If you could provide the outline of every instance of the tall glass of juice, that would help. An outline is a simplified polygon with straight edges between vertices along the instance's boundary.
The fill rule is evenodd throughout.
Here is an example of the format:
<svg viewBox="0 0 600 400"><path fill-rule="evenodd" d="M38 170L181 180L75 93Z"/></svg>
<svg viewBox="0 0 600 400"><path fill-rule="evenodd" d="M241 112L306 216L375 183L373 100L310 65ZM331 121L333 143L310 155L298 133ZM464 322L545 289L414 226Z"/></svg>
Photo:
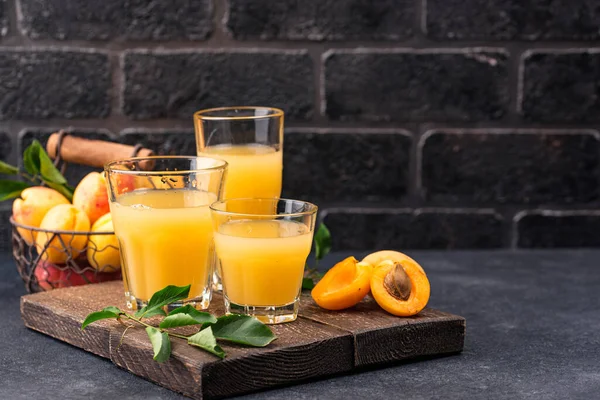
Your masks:
<svg viewBox="0 0 600 400"><path fill-rule="evenodd" d="M214 230L215 249L220 262L220 269L226 312L251 315L264 322L269 324L293 321L297 316L305 264L310 251L313 237L317 208L314 204L301 201L275 198L267 199L228 199L214 203L211 207ZM260 210L251 212L247 209Z"/></svg>
<svg viewBox="0 0 600 400"><path fill-rule="evenodd" d="M284 113L280 109L265 107L228 107L202 110L195 113L194 118L197 148L198 155L218 156L228 162L228 175L223 198L273 198L281 196L283 160L282 156L283 146L283 135Z"/></svg>
<svg viewBox="0 0 600 400"><path fill-rule="evenodd" d="M196 112L194 117L197 151L198 155L218 157L228 162L228 173L223 195L223 199L236 198L275 198L280 196L282 188L284 112L278 108L238 106L207 109ZM264 207L264 204L246 204L246 212L260 212L267 211L255 207ZM221 290L221 279L215 270L214 279L214 288Z"/></svg>
<svg viewBox="0 0 600 400"><path fill-rule="evenodd" d="M168 156L161 157L133 158L110 163L105 167L111 212L115 233L119 241L122 261L126 300L130 308L138 309L146 305L153 293L169 285L183 286L191 285L188 298L171 306L177 307L187 303L202 309L207 308L211 300L214 259L213 231L209 206L221 198L227 166L224 160L207 157Z"/></svg>

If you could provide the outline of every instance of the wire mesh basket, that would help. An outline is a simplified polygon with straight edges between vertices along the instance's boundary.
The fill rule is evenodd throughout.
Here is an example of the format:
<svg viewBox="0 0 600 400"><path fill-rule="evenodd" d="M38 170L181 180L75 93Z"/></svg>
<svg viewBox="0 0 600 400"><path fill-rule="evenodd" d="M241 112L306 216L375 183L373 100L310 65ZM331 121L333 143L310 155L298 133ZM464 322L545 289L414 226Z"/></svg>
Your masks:
<svg viewBox="0 0 600 400"><path fill-rule="evenodd" d="M21 224L11 217L10 222L12 226L12 253L19 273L25 284L26 290L31 293L61 288L121 279L121 265L118 242L113 232L91 232L56 230L49 230ZM48 138L47 150L50 157L54 159L54 165L64 174L68 161L87 166L98 167L113 158L125 158L138 155L141 151L146 155L152 155L151 151L143 148L140 144L130 146L108 142L90 140L71 136L63 129Z"/></svg>
<svg viewBox="0 0 600 400"><path fill-rule="evenodd" d="M119 249L113 232L90 232L49 230L27 226L16 222L11 216L10 222L12 226L12 253L17 265L18 271L25 284L28 293L81 285L121 279L121 273Z"/></svg>

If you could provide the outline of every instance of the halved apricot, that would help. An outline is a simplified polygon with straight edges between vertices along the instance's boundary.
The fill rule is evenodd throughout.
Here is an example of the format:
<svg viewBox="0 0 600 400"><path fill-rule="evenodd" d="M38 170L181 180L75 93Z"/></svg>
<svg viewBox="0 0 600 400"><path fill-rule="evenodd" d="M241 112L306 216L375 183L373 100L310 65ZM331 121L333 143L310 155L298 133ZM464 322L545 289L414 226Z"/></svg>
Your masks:
<svg viewBox="0 0 600 400"><path fill-rule="evenodd" d="M406 256L403 261L387 260L381 261L373 270L370 281L371 291L373 297L382 308L393 315L406 317L418 314L427 304L430 296L430 285L427 277L424 271L417 262Z"/></svg>
<svg viewBox="0 0 600 400"><path fill-rule="evenodd" d="M323 277L311 291L311 295L314 300L320 307L330 310L339 310L351 307L355 305L363 299L370 292L370 281L372 269L371 264L360 262L353 257L348 257L331 268Z"/></svg>

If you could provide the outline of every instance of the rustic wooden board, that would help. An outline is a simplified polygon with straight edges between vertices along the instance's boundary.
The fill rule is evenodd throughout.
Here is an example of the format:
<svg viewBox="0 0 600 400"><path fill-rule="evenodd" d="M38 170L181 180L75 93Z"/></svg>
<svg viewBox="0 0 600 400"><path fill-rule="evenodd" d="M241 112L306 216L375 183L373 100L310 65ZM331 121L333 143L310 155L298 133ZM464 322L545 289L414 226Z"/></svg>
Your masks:
<svg viewBox="0 0 600 400"><path fill-rule="evenodd" d="M352 332L355 342L355 366L360 367L422 356L451 353L463 348L465 329L465 322L463 318L433 309L427 308L414 317L402 318L396 317L386 312L377 305L373 298L369 296L352 309L339 311L329 311L319 308L307 294L302 298L301 307L305 318L344 330Z"/></svg>
<svg viewBox="0 0 600 400"><path fill-rule="evenodd" d="M302 299L300 316L296 322L271 326L279 338L266 348L251 348L226 344L221 345L228 355L225 361L187 345L183 340L173 339L171 360L160 364L152 360L152 349L144 329L130 329L119 346L124 326L113 320L100 321L81 331L80 326L86 315L110 305L116 305L125 309L122 282L109 282L63 289L23 296L21 300L21 314L26 326L111 360L116 365L146 379L195 399L207 399L220 398L352 371L363 367L419 357L457 353L463 350L465 330L464 318L428 308L417 316L409 318L394 317L381 310L372 299L367 299L355 308L339 312L330 312L320 309L307 294ZM220 295L215 295L209 311L219 315L223 313L223 303Z"/></svg>

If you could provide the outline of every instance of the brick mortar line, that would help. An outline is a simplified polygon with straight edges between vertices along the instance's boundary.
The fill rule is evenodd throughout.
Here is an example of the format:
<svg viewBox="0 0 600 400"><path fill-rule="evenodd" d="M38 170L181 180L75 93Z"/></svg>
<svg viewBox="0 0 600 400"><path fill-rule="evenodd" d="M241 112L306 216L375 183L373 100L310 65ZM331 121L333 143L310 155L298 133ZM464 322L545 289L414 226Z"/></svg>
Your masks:
<svg viewBox="0 0 600 400"><path fill-rule="evenodd" d="M210 38L206 40L143 40L139 41L114 39L105 41L88 41L77 39L60 40L54 39L32 39L19 33L15 35L13 31L15 27L11 26L9 34L2 39L1 46L9 48L17 47L66 48L75 50L82 49L121 51L142 49L170 51L179 49L202 50L211 50L223 48L227 50L249 48L263 48L276 50L295 49L324 48L324 51L333 50L345 50L359 48L368 50L387 49L400 49L421 50L440 49L457 50L475 48L505 49L512 46L523 47L529 50L600 50L600 44L596 41L549 41L545 42L535 41L494 41L490 40L462 41L436 41L421 37L415 37L402 41L318 41L296 40L237 40L231 37L226 33L224 24L219 28L215 28Z"/></svg>
<svg viewBox="0 0 600 400"><path fill-rule="evenodd" d="M563 135L575 134L580 135L591 135L598 140L600 140L600 133L597 129L587 128L589 129L584 128L568 130L558 129L540 129L522 128L520 127L507 129L505 128L478 128L465 130L465 129L441 127L439 128L428 129L420 134L420 139L423 141L434 133L438 133L458 135L464 134L465 135L472 134L479 135L485 133L489 135L505 135L509 134L530 135L534 135L540 133L546 135L554 135L558 134Z"/></svg>
<svg viewBox="0 0 600 400"><path fill-rule="evenodd" d="M561 133L561 131L583 131L598 132L598 124L592 123L582 124L564 123L566 124L548 123L543 124L513 123L450 122L420 122L412 121L375 123L360 121L356 122L348 121L329 121L325 119L321 121L294 121L286 120L286 129L292 129L313 130L317 133L329 130L339 131L348 130L352 132L359 131L382 131L405 130L411 133L414 140L418 140L428 131L433 130L458 132L463 131L495 131L499 130L508 131L530 131L534 133L538 131L544 131ZM148 129L156 128L161 129L193 129L191 115L189 121L182 119L168 119L162 118L143 120L130 119L123 114L115 113L106 118L71 119L5 120L0 122L0 130L9 132L26 128L41 128L51 126L63 127L96 128L111 127L107 129L118 131L127 128Z"/></svg>
<svg viewBox="0 0 600 400"><path fill-rule="evenodd" d="M600 211L594 208L586 207L586 208L558 207L533 208L525 205L519 206L502 207L497 205L477 206L439 205L421 204L413 207L404 204L394 205L387 203L373 203L341 204L334 202L321 202L321 207L331 212L362 213L368 214L379 213L390 213L421 212L442 213L496 215L502 217L505 222L516 222L519 217L531 215L539 215L547 217L586 216L600 216Z"/></svg>
<svg viewBox="0 0 600 400"><path fill-rule="evenodd" d="M326 113L326 103L325 76L324 78L325 71L323 54L324 56L324 49L321 47L313 49L308 49L308 53L310 56L313 63L313 88L314 92L313 96L314 106L314 114L311 120L315 123L324 124L328 123Z"/></svg>
<svg viewBox="0 0 600 400"><path fill-rule="evenodd" d="M414 39L417 41L423 40L427 40L426 24L425 24L427 12L427 0L415 0L415 10L414 31Z"/></svg>
<svg viewBox="0 0 600 400"><path fill-rule="evenodd" d="M419 142L419 128L418 124L414 124L412 131L412 137L409 156L408 181L407 192L407 203L415 206L424 202L424 198L423 192L418 184L419 182L419 175L421 171L420 165L418 144Z"/></svg>
<svg viewBox="0 0 600 400"><path fill-rule="evenodd" d="M409 203L407 197L405 196L397 200L362 200L358 197L357 200L343 200L321 199L320 206L328 208L348 208L383 209L414 209L421 208L444 209L490 210L491 209L504 216L509 216L510 213L516 214L522 211L533 213L551 210L562 212L587 212L599 209L599 203L575 204L524 204L510 203L512 204L464 202L462 203L425 200L418 203Z"/></svg>
<svg viewBox="0 0 600 400"><path fill-rule="evenodd" d="M441 121L426 121L418 122L423 131L440 129L467 130L493 130L491 129L529 130L598 130L598 123L591 122L581 123L566 122L562 123L558 122L531 122L523 120L518 122L504 121L491 121L487 122L473 121L466 121L462 122L458 121L445 122ZM399 122L399 124L408 124L408 122Z"/></svg>
<svg viewBox="0 0 600 400"><path fill-rule="evenodd" d="M378 214L376 213L395 214L411 213L416 214L430 213L453 214L461 214L494 215L500 216L500 213L495 209L491 207L469 208L463 207L433 207L425 205L415 207L408 207L404 206L392 207L381 207L349 206L341 207L331 206L327 207L328 212L347 213Z"/></svg>
<svg viewBox="0 0 600 400"><path fill-rule="evenodd" d="M422 150L426 133L432 129L427 129L427 124L419 124L417 127L417 131L414 137L414 149L415 153L414 155L415 163L414 178L415 191L419 194L421 201L426 202L426 194L425 190L423 186L422 177L423 170L422 165L423 159L422 158L423 153Z"/></svg>
<svg viewBox="0 0 600 400"><path fill-rule="evenodd" d="M501 208L497 210L504 219L503 234L503 239L504 247L511 249L517 249L518 231L515 220L515 216L520 212L528 207L511 206Z"/></svg>
<svg viewBox="0 0 600 400"><path fill-rule="evenodd" d="M387 213L398 213L418 211L449 213L484 214L492 214L501 216L507 221L516 221L518 217L529 215L540 215L548 217L583 216L600 216L600 210L592 208L553 207L534 208L526 205L504 207L496 205L480 206L434 205L422 204L415 207L404 205L393 206L388 203L343 204L332 202L330 203L324 203L323 207L331 211L347 212L374 213L380 212Z"/></svg>
<svg viewBox="0 0 600 400"><path fill-rule="evenodd" d="M503 116L503 120L513 123L520 123L522 119L521 115L519 113L518 103L521 96L521 87L519 83L519 72L521 68L521 58L523 51L519 46L512 46L508 48L509 54L507 62L507 79L509 86L509 100L507 113Z"/></svg>
<svg viewBox="0 0 600 400"><path fill-rule="evenodd" d="M213 33L209 36L205 42L219 46L222 46L222 42L227 42L228 37L227 30L225 23L225 19L227 16L227 6L226 1L221 1L217 0L212 2L213 12Z"/></svg>
<svg viewBox="0 0 600 400"><path fill-rule="evenodd" d="M486 209L491 208L504 212L512 211L517 212L521 211L536 212L541 210L578 211L594 210L600 208L600 203L597 201L586 203L533 203L529 204L525 203L502 203L463 201L459 203L451 201L433 200L424 199L419 205L421 207L429 207L440 208L448 207L453 208L457 207L462 208ZM390 202L372 202L378 204L380 203L398 207L404 205L401 201L397 204L390 204Z"/></svg>
<svg viewBox="0 0 600 400"><path fill-rule="evenodd" d="M514 214L509 222L508 235L509 240L508 245L509 249L515 250L519 249L518 243L519 239L519 232L518 221L515 220L520 211Z"/></svg>
<svg viewBox="0 0 600 400"><path fill-rule="evenodd" d="M0 41L1 44L5 39L14 35L20 35L20 31L18 28L18 13L17 8L16 1L7 0L4 4L6 5L6 9L5 9L7 17L8 28L7 33Z"/></svg>
<svg viewBox="0 0 600 400"><path fill-rule="evenodd" d="M110 107L110 111L108 119L115 116L121 116L122 113L124 82L124 75L123 66L121 62L121 56L116 54L109 55L111 84L109 89Z"/></svg>

